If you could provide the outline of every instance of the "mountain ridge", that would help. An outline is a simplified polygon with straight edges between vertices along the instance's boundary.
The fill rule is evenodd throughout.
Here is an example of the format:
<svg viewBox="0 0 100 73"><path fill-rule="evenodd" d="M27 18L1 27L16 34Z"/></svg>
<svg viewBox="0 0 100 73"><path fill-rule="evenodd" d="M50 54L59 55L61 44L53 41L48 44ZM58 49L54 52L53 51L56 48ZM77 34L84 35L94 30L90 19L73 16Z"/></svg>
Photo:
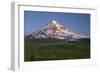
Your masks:
<svg viewBox="0 0 100 73"><path fill-rule="evenodd" d="M25 37L30 39L35 38L37 39L42 38L47 38L60 39L73 40L75 40L87 38L86 36L80 35L75 33L71 31L67 28L63 26L60 24L58 24L60 23L55 20L52 20L49 24L41 29L26 36Z"/></svg>

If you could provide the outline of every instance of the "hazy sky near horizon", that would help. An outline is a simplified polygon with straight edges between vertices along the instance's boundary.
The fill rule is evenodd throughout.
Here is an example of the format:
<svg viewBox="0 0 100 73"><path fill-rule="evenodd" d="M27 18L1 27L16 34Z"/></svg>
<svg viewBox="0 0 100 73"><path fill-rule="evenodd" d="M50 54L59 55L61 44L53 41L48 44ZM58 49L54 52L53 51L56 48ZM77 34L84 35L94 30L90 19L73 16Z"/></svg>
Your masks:
<svg viewBox="0 0 100 73"><path fill-rule="evenodd" d="M89 38L90 34L90 14L75 13L67 13L53 12L41 12L37 11L39 12L35 11L24 11L24 31L25 33L23 34L28 34L38 30L42 28L47 25L48 25L49 22L54 19L55 20L61 24L63 26L67 28L75 33L82 35L88 36Z"/></svg>

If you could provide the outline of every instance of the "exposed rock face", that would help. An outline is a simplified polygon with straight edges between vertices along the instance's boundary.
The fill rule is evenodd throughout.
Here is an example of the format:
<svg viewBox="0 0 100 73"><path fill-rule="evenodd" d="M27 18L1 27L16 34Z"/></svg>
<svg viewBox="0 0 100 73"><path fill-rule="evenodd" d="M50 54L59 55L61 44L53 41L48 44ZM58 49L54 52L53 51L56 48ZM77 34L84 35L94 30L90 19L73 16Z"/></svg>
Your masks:
<svg viewBox="0 0 100 73"><path fill-rule="evenodd" d="M26 36L26 37L31 38L51 38L55 39L53 38L60 39L64 39L71 40L75 40L85 38L87 37L83 36L82 36L75 33L66 28L57 22L58 21L52 20L49 24L40 30L36 31L38 32L34 32L31 34Z"/></svg>

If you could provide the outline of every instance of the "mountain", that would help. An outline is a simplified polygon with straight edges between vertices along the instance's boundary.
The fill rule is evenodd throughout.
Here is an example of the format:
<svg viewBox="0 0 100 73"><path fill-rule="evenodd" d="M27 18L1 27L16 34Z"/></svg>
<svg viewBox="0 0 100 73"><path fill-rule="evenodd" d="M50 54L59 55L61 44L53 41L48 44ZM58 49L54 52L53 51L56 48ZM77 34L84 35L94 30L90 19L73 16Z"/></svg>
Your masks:
<svg viewBox="0 0 100 73"><path fill-rule="evenodd" d="M38 38L36 39L43 38L47 38L60 39L72 40L76 40L86 38L88 37L81 35L79 35L71 31L67 28L66 28L57 22L58 21L52 20L48 25L41 29L37 31L25 36L25 38L31 39L34 38Z"/></svg>

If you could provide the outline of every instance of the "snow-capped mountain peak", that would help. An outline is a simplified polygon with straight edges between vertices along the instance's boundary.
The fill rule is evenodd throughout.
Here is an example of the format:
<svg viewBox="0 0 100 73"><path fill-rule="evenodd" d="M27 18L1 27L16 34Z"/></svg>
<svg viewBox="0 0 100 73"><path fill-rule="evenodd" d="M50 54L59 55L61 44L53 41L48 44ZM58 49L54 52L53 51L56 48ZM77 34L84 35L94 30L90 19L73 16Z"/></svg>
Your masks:
<svg viewBox="0 0 100 73"><path fill-rule="evenodd" d="M56 24L58 23L54 20L52 20L52 23Z"/></svg>
<svg viewBox="0 0 100 73"><path fill-rule="evenodd" d="M57 28L62 27L56 20L52 20L47 26L44 27L46 28L50 27L48 28L55 28L53 27Z"/></svg>
<svg viewBox="0 0 100 73"><path fill-rule="evenodd" d="M58 24L60 23L55 20L52 20L49 24L40 30L36 31L38 32L33 32L32 34L28 35L30 39L31 38L50 38L63 39L71 40L74 39L74 40L83 38L83 36L77 34L71 31L60 24Z"/></svg>

